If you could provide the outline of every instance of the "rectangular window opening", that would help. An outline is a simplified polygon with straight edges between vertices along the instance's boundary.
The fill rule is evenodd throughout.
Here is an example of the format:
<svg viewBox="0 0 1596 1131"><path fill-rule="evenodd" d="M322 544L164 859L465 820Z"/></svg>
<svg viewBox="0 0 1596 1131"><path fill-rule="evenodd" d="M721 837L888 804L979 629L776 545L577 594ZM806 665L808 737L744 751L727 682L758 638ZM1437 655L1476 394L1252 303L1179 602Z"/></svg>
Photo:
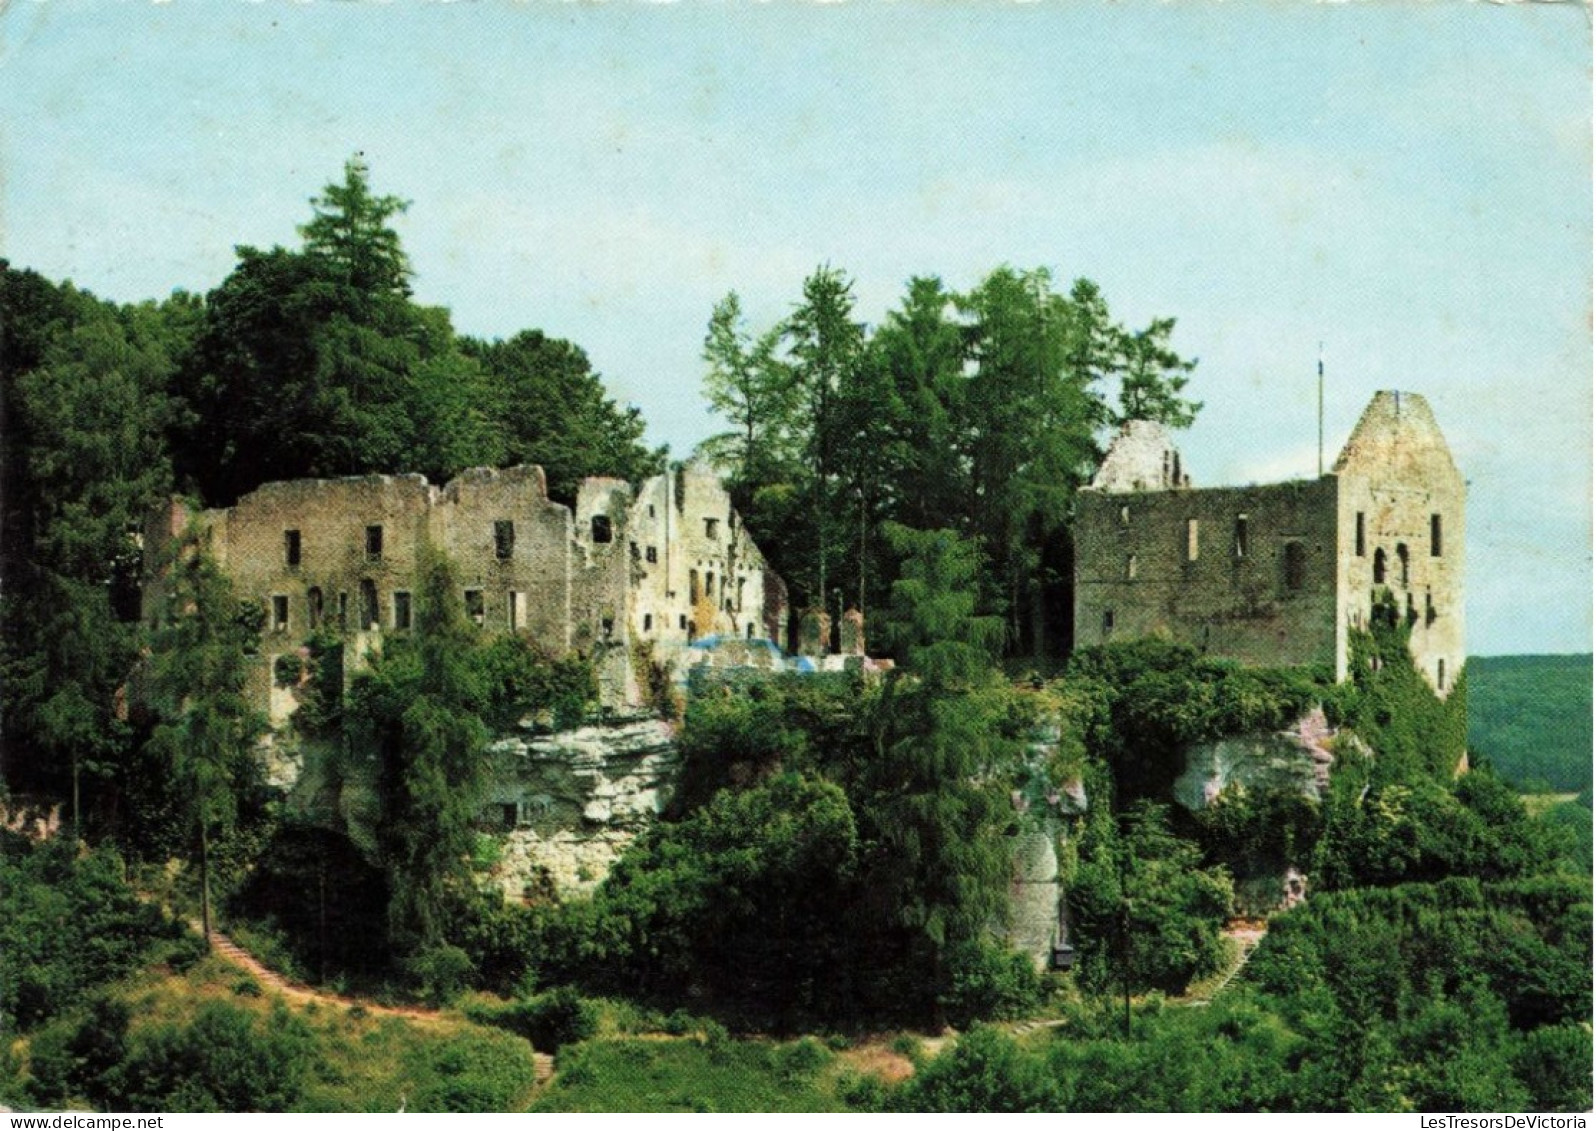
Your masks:
<svg viewBox="0 0 1596 1131"><path fill-rule="evenodd" d="M1196 562L1199 558L1199 520L1192 518L1187 520L1186 527L1186 562Z"/></svg>
<svg viewBox="0 0 1596 1131"><path fill-rule="evenodd" d="M396 591L393 595L393 620L394 628L398 630L409 630L412 626L412 614L411 593L404 591Z"/></svg>
<svg viewBox="0 0 1596 1131"><path fill-rule="evenodd" d="M516 633L525 627L525 593L518 591L512 591L507 596L507 617L509 630Z"/></svg>
<svg viewBox="0 0 1596 1131"><path fill-rule="evenodd" d="M284 549L286 566L291 569L298 568L301 563L302 546L301 541L301 532L295 528L284 532Z"/></svg>
<svg viewBox="0 0 1596 1131"><path fill-rule="evenodd" d="M368 561L380 561L383 555L383 544L384 540L383 529L382 525L368 525L365 530L366 554Z"/></svg>
<svg viewBox="0 0 1596 1131"><path fill-rule="evenodd" d="M643 621L643 630L645 633L651 631L653 627L653 619L652 614L644 614Z"/></svg>
<svg viewBox="0 0 1596 1131"><path fill-rule="evenodd" d="M1234 531L1234 552L1237 559L1247 558L1249 549L1248 540L1248 517L1243 514L1236 517Z"/></svg>
<svg viewBox="0 0 1596 1131"><path fill-rule="evenodd" d="M1115 617L1113 609L1105 609L1102 616L1103 632L1106 637L1113 632L1115 623Z"/></svg>
<svg viewBox="0 0 1596 1131"><path fill-rule="evenodd" d="M1356 512L1355 519L1355 556L1362 557L1366 555L1366 529L1364 512Z"/></svg>
<svg viewBox="0 0 1596 1131"><path fill-rule="evenodd" d="M272 607L272 627L274 632L286 632L289 627L289 601L287 595L273 595L271 599Z"/></svg>
<svg viewBox="0 0 1596 1131"><path fill-rule="evenodd" d="M469 619L479 625L483 624L485 619L485 603L483 589L466 589L464 593L464 601L466 613Z"/></svg>
<svg viewBox="0 0 1596 1131"><path fill-rule="evenodd" d="M719 520L715 518L705 518L705 535L708 540L718 540L718 532Z"/></svg>
<svg viewBox="0 0 1596 1131"><path fill-rule="evenodd" d="M504 561L509 560L513 556L515 541L515 530L513 521L507 520L496 520L493 525L495 552L497 560Z"/></svg>
<svg viewBox="0 0 1596 1131"><path fill-rule="evenodd" d="M645 548L645 560L649 563L657 563L658 557L657 547L653 546L649 546Z"/></svg>
<svg viewBox="0 0 1596 1131"><path fill-rule="evenodd" d="M1438 513L1433 513L1430 517L1430 553L1432 557L1441 557L1443 552L1442 527L1442 516Z"/></svg>

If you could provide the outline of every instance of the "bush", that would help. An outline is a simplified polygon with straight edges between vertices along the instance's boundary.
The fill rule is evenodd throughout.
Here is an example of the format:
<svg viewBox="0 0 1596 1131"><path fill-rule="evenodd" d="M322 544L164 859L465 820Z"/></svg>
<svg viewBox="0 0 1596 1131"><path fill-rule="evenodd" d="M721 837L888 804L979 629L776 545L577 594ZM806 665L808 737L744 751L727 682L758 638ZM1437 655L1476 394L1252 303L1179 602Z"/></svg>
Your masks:
<svg viewBox="0 0 1596 1131"><path fill-rule="evenodd" d="M888 1099L895 1110L918 1112L1004 1113L1062 1111L1063 1095L1041 1059L1021 1049L1011 1037L985 1026L975 1028L920 1069L913 1078Z"/></svg>
<svg viewBox="0 0 1596 1131"><path fill-rule="evenodd" d="M467 1011L473 1021L508 1030L526 1039L536 1049L553 1054L565 1046L591 1038L598 1029L599 1011L594 1004L582 998L571 987L561 987L530 999L504 1007L490 1008L476 1007Z"/></svg>
<svg viewBox="0 0 1596 1131"><path fill-rule="evenodd" d="M307 1027L279 1004L261 1026L251 1013L222 1001L204 1005L189 1026L165 1024L144 1032L135 1042L132 1054L122 1065L107 1101L117 1110L238 1112L290 1110L298 1100L312 1059L313 1039Z"/></svg>
<svg viewBox="0 0 1596 1131"><path fill-rule="evenodd" d="M473 971L471 957L460 947L445 944L427 948L405 962L405 974L426 1000L436 1003L447 1001L457 995L466 985Z"/></svg>
<svg viewBox="0 0 1596 1131"><path fill-rule="evenodd" d="M1013 1019L1034 1011L1041 1001L1042 982L1030 960L1024 955L983 941L966 943L951 949L948 958L950 974L948 987L940 997L940 1002L953 1026L963 1028L977 1020Z"/></svg>
<svg viewBox="0 0 1596 1131"><path fill-rule="evenodd" d="M440 1044L415 1052L406 1068L421 1087L409 1097L408 1107L417 1111L488 1112L508 1110L513 1102L530 1089L535 1079L535 1066L528 1045L501 1033L464 1031Z"/></svg>

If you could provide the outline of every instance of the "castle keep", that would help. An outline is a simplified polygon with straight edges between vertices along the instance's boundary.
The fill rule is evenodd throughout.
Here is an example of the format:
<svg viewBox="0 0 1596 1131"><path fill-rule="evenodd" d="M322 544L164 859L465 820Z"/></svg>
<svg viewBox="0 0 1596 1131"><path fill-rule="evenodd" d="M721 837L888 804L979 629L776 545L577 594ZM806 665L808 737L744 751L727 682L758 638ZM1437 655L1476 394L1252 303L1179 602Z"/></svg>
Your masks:
<svg viewBox="0 0 1596 1131"><path fill-rule="evenodd" d="M1410 646L1417 666L1438 694L1447 695L1464 662L1464 484L1426 400L1410 392L1381 392L1370 402L1330 473L1316 479L1247 487L1193 489L1166 430L1153 422L1131 421L1115 438L1094 480L1077 500L1074 620L1077 646L1155 635L1190 644L1209 654L1255 665L1324 665L1340 680L1347 676L1349 632L1391 608L1411 625Z"/></svg>
<svg viewBox="0 0 1596 1131"><path fill-rule="evenodd" d="M613 705L641 699L629 653L632 643L684 644L708 635L781 639L787 620L786 590L744 528L716 474L698 464L632 486L618 479L589 478L580 485L574 510L549 499L541 468L471 469L440 488L416 474L270 483L239 499L234 507L192 513L174 501L144 534L146 546L162 546L193 522L218 566L230 577L240 599L258 604L266 614L259 667L251 691L278 725L294 710L294 692L271 679L278 656L296 655L305 638L318 629L336 632L353 662L379 648L384 634L409 630L415 615L424 546L434 547L452 561L465 614L488 631L526 633L555 657L575 650L596 655L603 699ZM163 583L154 575L146 583L145 609L159 608L150 589Z"/></svg>

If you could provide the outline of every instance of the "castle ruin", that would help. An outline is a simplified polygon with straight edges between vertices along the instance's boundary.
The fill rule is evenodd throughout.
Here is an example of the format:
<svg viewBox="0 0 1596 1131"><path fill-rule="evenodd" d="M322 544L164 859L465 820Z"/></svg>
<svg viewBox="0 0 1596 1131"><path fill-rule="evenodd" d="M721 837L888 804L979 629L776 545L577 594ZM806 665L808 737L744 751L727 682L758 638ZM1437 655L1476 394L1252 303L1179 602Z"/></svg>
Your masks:
<svg viewBox="0 0 1596 1131"><path fill-rule="evenodd" d="M260 657L249 690L276 726L286 722L297 700L273 679L276 662L319 629L338 635L353 666L380 647L385 634L409 631L415 616L425 547L434 547L453 563L463 613L488 632L523 632L554 657L576 651L595 656L602 700L612 707L642 702L630 650L634 644L684 645L707 635L781 640L787 623L787 589L748 534L717 476L705 466L692 464L634 487L619 479L589 478L580 485L574 509L549 499L542 469L533 466L468 470L441 488L417 474L269 483L239 499L233 507L192 512L175 500L152 520L144 545L163 546L192 526L241 599L256 604L266 613ZM146 579L145 610L160 608L154 590L165 583L154 573Z"/></svg>
<svg viewBox="0 0 1596 1131"><path fill-rule="evenodd" d="M1166 429L1156 423L1132 420L1116 436L1091 485L1077 496L1074 620L1077 646L1156 635L1191 645L1208 654L1259 666L1320 665L1342 680L1348 675L1350 632L1393 610L1411 626L1410 647L1417 667L1438 695L1447 696L1465 661L1464 612L1464 483L1425 398L1408 392L1380 392L1368 405L1330 472L1315 479L1247 487L1193 488Z"/></svg>

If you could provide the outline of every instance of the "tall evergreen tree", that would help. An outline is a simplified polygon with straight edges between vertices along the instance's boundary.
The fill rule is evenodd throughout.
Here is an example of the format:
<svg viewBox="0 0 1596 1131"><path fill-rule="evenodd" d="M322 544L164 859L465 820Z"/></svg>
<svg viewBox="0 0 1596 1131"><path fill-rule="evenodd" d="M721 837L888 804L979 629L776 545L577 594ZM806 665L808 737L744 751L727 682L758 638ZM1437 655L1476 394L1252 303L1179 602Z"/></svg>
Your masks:
<svg viewBox="0 0 1596 1131"><path fill-rule="evenodd" d="M732 430L713 437L702 446L716 463L729 469L734 494L746 494L755 486L778 482L792 476L794 459L791 447L796 425L797 391L792 372L775 357L782 335L779 327L750 338L737 293L732 291L713 308L702 355L708 367L704 381L705 394L711 407L733 425Z"/></svg>
<svg viewBox="0 0 1596 1131"><path fill-rule="evenodd" d="M856 369L863 361L865 338L864 324L855 321L852 283L842 271L825 265L805 279L802 302L785 323L785 339L801 409L796 427L807 481L802 491L807 505L813 555L798 583L811 606L827 607L832 564L838 560L846 530L833 513L842 461L839 399L845 386L857 379Z"/></svg>
<svg viewBox="0 0 1596 1131"><path fill-rule="evenodd" d="M238 814L240 798L259 775L253 749L266 724L245 695L250 653L258 644L249 618L242 617L229 583L193 538L165 550L176 554L169 568L166 619L155 635L149 684L157 721L146 746L155 759L171 768L178 794L194 833L200 866L202 922L208 940L212 925L210 850L217 837L231 828Z"/></svg>
<svg viewBox="0 0 1596 1131"><path fill-rule="evenodd" d="M1190 427L1202 407L1202 403L1183 398L1181 394L1189 382L1187 375L1196 367L1196 361L1183 358L1173 350L1169 340L1175 326L1175 318L1156 319L1145 329L1132 332L1121 330L1116 331L1117 362L1121 370L1119 406L1116 424L1135 419L1155 421L1176 429Z"/></svg>
<svg viewBox="0 0 1596 1131"><path fill-rule="evenodd" d="M1059 603L1061 578L1044 577L1045 550L1063 535L1073 494L1089 473L1096 456L1095 434L1107 416L1098 390L1094 342L1104 337L1106 310L1079 289L1070 300L1054 293L1050 275L1042 268L1024 273L1004 266L990 275L960 303L970 321L974 372L970 380L972 483L979 524L997 588L990 596L1006 612L1011 646L1045 655L1051 603Z"/></svg>

